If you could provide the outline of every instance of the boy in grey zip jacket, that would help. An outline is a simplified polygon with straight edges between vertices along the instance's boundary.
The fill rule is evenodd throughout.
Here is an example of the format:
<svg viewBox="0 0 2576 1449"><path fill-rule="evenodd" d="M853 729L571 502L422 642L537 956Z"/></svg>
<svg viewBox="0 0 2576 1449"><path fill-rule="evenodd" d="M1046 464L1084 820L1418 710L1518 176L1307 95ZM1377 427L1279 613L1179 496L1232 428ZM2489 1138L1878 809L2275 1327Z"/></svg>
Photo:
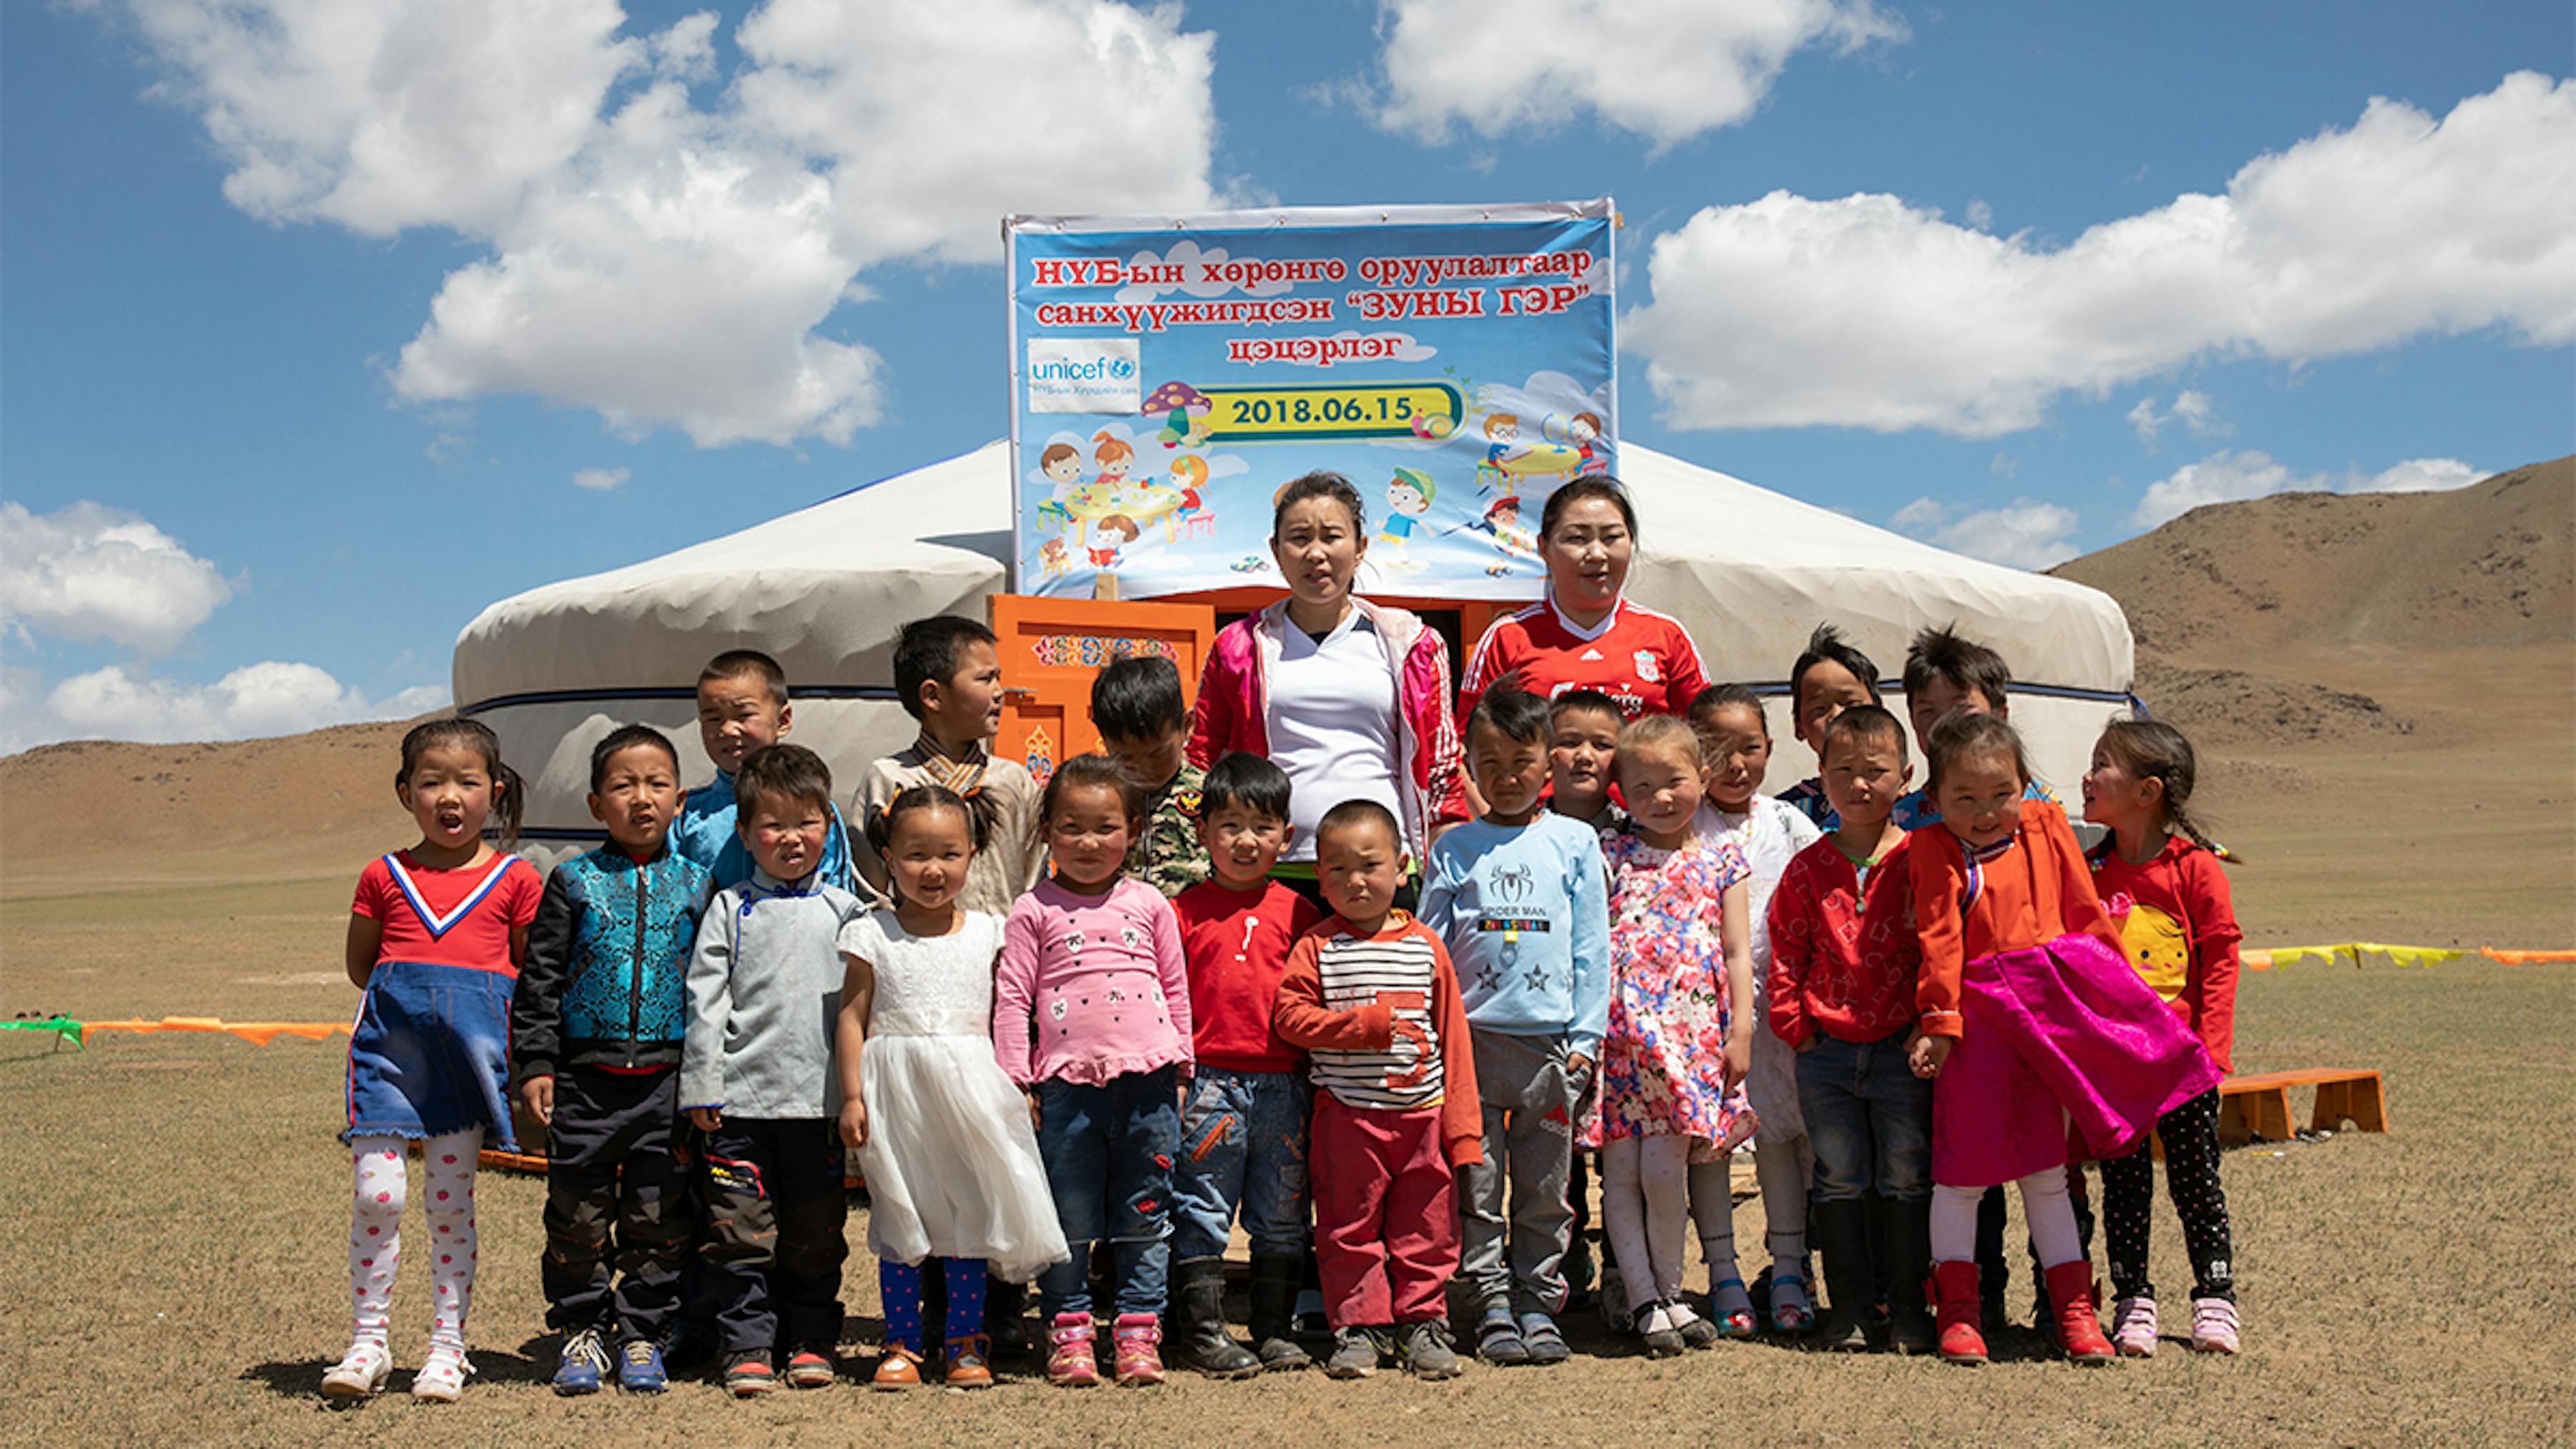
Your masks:
<svg viewBox="0 0 2576 1449"><path fill-rule="evenodd" d="M705 1195L710 1229L701 1259L714 1303L726 1385L739 1397L765 1393L779 1381L775 1358L786 1354L785 1379L799 1388L831 1382L842 1316L838 1290L845 1247L844 1153L838 1135L831 1040L843 974L839 932L868 909L856 895L819 879L832 819L829 771L811 751L781 743L747 755L735 778L738 827L756 867L751 880L718 892L700 926L688 971L689 1014L679 1100L707 1139Z"/></svg>

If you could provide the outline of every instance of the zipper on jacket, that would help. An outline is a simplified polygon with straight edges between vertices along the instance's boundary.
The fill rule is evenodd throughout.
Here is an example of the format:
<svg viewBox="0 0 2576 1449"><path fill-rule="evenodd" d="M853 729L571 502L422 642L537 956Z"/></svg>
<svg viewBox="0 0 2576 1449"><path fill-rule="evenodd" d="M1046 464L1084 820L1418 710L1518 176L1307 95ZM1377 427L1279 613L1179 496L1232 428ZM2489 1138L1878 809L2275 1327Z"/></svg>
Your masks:
<svg viewBox="0 0 2576 1449"><path fill-rule="evenodd" d="M647 902L646 865L635 861L635 928L633 948L630 954L630 999L629 1026L626 1043L626 1065L630 1068L637 1066L637 1038L640 1032L640 1004L643 981Z"/></svg>

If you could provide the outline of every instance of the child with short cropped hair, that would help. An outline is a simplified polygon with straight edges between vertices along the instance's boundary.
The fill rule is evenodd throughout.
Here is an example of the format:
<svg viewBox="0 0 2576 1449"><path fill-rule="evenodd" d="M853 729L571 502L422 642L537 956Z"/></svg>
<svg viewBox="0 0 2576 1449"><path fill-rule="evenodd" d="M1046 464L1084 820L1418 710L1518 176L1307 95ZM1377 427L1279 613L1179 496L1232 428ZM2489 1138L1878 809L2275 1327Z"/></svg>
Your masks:
<svg viewBox="0 0 2576 1449"><path fill-rule="evenodd" d="M1824 730L1841 711L1862 705L1881 706L1875 663L1843 638L1836 625L1823 621L1813 629L1805 649L1793 664L1790 681L1793 737L1817 755L1819 774L1790 787L1776 798L1798 810L1823 831L1836 828L1821 781Z"/></svg>
<svg viewBox="0 0 2576 1449"><path fill-rule="evenodd" d="M1309 1240L1307 1130L1311 1101L1303 1052L1278 1037L1272 1018L1291 947L1322 915L1301 893L1268 877L1287 841L1291 785L1287 775L1263 756L1232 751L1206 771L1197 829L1213 873L1172 900L1187 964L1195 1073L1184 1099L1173 1179L1173 1327L1180 1361L1212 1377L1233 1378L1312 1363L1293 1339L1292 1317ZM1227 1336L1222 1319L1223 1258L1238 1211L1251 1246L1251 1352Z"/></svg>
<svg viewBox="0 0 2576 1449"><path fill-rule="evenodd" d="M2102 1334L2066 1184L2070 1137L2098 1159L2126 1155L2164 1114L2216 1086L2222 1074L2207 1052L2128 965L2061 809L2022 798L2030 777L2018 736L1999 716L1961 712L1945 716L1933 730L1929 788L1941 813L1940 828L1917 831L1907 843L1922 961L1918 992L1922 1034L1910 1053L1916 1075L1938 1079L1934 1098L1932 1244L1942 1356L1954 1362L1983 1362L1978 1265L1973 1261L1978 1199L1989 1186L2018 1183L2061 1346L2078 1363L2108 1362L2114 1351Z"/></svg>
<svg viewBox="0 0 2576 1449"><path fill-rule="evenodd" d="M1795 808L1760 793L1772 746L1761 698L1741 684L1705 688L1690 704L1687 716L1702 746L1704 802L1697 825L1702 836L1738 848L1749 870L1747 906L1752 964L1752 1059L1744 1090L1758 1121L1754 1154L1771 1262L1762 1274L1764 1303L1775 1331L1803 1334L1813 1324L1807 1275L1808 1197L1814 1157L1798 1100L1792 1050L1766 1028L1771 957L1767 915L1774 892L1792 859L1820 836L1816 826ZM1702 1238L1704 1259L1713 1265L1736 1260L1729 1162L1696 1163L1690 1170L1691 1207ZM1755 1326L1752 1297L1741 1282L1722 1280L1711 1282L1712 1316L1724 1331L1741 1337Z"/></svg>
<svg viewBox="0 0 2576 1449"><path fill-rule="evenodd" d="M1178 1080L1191 1063L1192 1019L1186 967L1176 917L1163 896L1124 873L1130 845L1143 820L1141 792L1122 767L1105 755L1089 754L1066 760L1049 780L1038 811L1054 870L1010 909L995 984L994 1039L1003 1069L1027 1096L1070 1259L1040 1276L1038 1287L1053 1346L1046 1373L1060 1387L1090 1386L1098 1381L1090 1272L1093 1243L1111 1244L1114 1372L1120 1384L1161 1383L1160 1322L1167 1298L1172 1163L1179 1151Z"/></svg>
<svg viewBox="0 0 2576 1449"><path fill-rule="evenodd" d="M1127 768L1144 792L1147 811L1145 830L1131 848L1130 872L1170 899L1209 877L1209 857L1197 828L1205 771L1188 761L1189 714L1178 669L1170 659L1148 655L1116 660L1094 679L1090 708L1105 751Z"/></svg>
<svg viewBox="0 0 2576 1449"><path fill-rule="evenodd" d="M1635 1328L1652 1357L1713 1344L1720 1331L1685 1301L1680 1290L1690 1158L1722 1159L1757 1125L1737 1090L1749 1065L1752 993L1746 867L1739 849L1704 837L1696 826L1704 792L1699 744L1689 725L1675 716L1646 715L1626 726L1619 739L1616 774L1634 824L1605 840L1615 978L1604 1048L1599 1110L1587 1125L1585 1141L1601 1146L1606 1221ZM1737 1277L1729 1260L1709 1264L1713 1278Z"/></svg>
<svg viewBox="0 0 2576 1449"><path fill-rule="evenodd" d="M1571 1214L1567 1193L1574 1119L1588 1099L1608 1010L1609 976L1605 866L1595 830L1542 808L1539 796L1549 779L1549 708L1535 696L1507 686L1486 692L1469 714L1465 731L1469 771L1486 805L1484 817L1447 831L1432 849L1420 920L1446 944L1464 1004L1482 1116L1481 1157L1459 1170L1462 1284L1473 1301L1479 1355L1498 1365L1560 1363L1570 1352L1555 1321L1569 1294L1560 1266L1569 1246Z"/></svg>
<svg viewBox="0 0 2576 1449"><path fill-rule="evenodd" d="M1598 829L1612 828L1619 814L1610 794L1618 736L1626 721L1614 699L1597 691L1574 688L1549 700L1550 809Z"/></svg>
<svg viewBox="0 0 2576 1449"><path fill-rule="evenodd" d="M2095 886L2138 974L2193 1030L2221 1072L2230 1070L2240 931L2221 860L2230 858L2205 833L2190 807L2197 771L2196 753L2181 732L2156 720L2122 720L2108 725L2094 750L2082 793L2087 817L2111 832L2090 856ZM2236 1353L2239 1346L2229 1217L2219 1171L2217 1091L2213 1088L2166 1112L2157 1122L2169 1194L2182 1226L2195 1276L2190 1347L2203 1352ZM2112 1341L2124 1356L2152 1356L2158 1335L2155 1295L2147 1274L2153 1168L2143 1144L2125 1157L2102 1160L2103 1206L2114 1303Z"/></svg>
<svg viewBox="0 0 2576 1449"><path fill-rule="evenodd" d="M672 850L668 835L680 801L678 756L669 739L650 727L630 724L608 734L592 750L588 807L610 836L608 845L558 865L548 878L530 934L530 953L512 1000L512 1051L525 1110L548 1131L543 1282L550 1325L565 1335L552 1385L559 1395L596 1393L613 1366L620 1389L656 1393L668 1386L660 1348L678 1310L681 1268L697 1224L679 1142L679 1076L688 1012L687 971L697 931L713 889L708 869Z"/></svg>
<svg viewBox="0 0 2576 1449"><path fill-rule="evenodd" d="M906 624L898 635L892 669L899 703L921 726L915 743L870 765L853 796L851 815L864 826L905 786L936 783L969 800L984 796L992 824L990 847L976 854L972 875L959 901L959 908L1003 916L1038 878L1045 860L1035 827L1037 785L1022 764L988 749L999 727L1002 699L996 636L979 621L942 614ZM885 863L862 828L855 842L855 864L863 892L878 906L892 905Z"/></svg>
<svg viewBox="0 0 2576 1449"><path fill-rule="evenodd" d="M1310 1140L1311 1159L1332 1165L1315 1179L1316 1247L1335 1348L1325 1370L1336 1379L1367 1376L1392 1353L1417 1377L1446 1379L1461 1371L1444 1323L1444 1289L1459 1267L1453 1172L1479 1159L1481 1119L1468 1031L1455 975L1439 938L1393 903L1401 873L1402 837L1393 813L1375 801L1354 798L1331 807L1319 821L1317 851L1320 886L1335 914L1298 939L1280 986L1273 1020L1280 1039L1309 1051L1316 1098Z"/></svg>
<svg viewBox="0 0 2576 1449"><path fill-rule="evenodd" d="M867 910L859 897L821 878L832 818L830 772L812 751L781 743L746 755L734 777L739 828L756 869L748 881L718 891L701 922L688 971L689 1007L679 1101L705 1138L708 1239L701 1254L709 1289L716 1298L724 1385L739 1398L768 1393L778 1384L774 1353L787 1350L786 1381L800 1389L831 1383L842 1318L839 1290L847 1209L831 1036L843 971L838 944L842 928Z"/></svg>
<svg viewBox="0 0 2576 1449"><path fill-rule="evenodd" d="M1901 678L1914 739L1928 760L1934 726L1952 713L1989 714L2008 723L2011 671L2005 659L1993 649L1959 635L1954 625L1923 629L1911 642ZM1900 828L1911 830L1938 823L1939 812L1928 785L1899 799L1892 817ZM2027 780L2024 799L2058 804L2058 796L2033 776Z"/></svg>
<svg viewBox="0 0 2576 1449"><path fill-rule="evenodd" d="M741 648L717 654L701 671L695 691L701 743L716 771L714 780L686 792L669 832L673 850L711 871L715 890L749 881L755 865L737 828L736 774L747 755L783 740L793 728L793 708L786 672L769 654ZM856 889L846 829L837 810L833 810L820 864L822 881L844 890Z"/></svg>
<svg viewBox="0 0 2576 1449"><path fill-rule="evenodd" d="M1767 1031L1795 1053L1793 1071L1815 1159L1811 1209L1829 1291L1829 1307L1815 1340L1829 1350L1866 1350L1866 1312L1885 1286L1893 1344L1900 1352L1930 1352L1936 1344L1921 1285L1929 1271L1928 1218L1933 1092L1910 1068L1919 961L1906 833L1893 825L1889 812L1910 779L1904 725L1881 706L1859 704L1838 714L1822 730L1823 781L1837 828L1793 859L1769 905L1771 957Z"/></svg>
<svg viewBox="0 0 2576 1449"><path fill-rule="evenodd" d="M1607 695L1590 689L1569 689L1549 700L1550 811L1585 825L1598 835L1621 824L1621 814L1609 794L1619 732L1625 722L1617 703ZM1591 1290L1596 1274L1591 1238L1591 1174L1587 1151L1579 1142L1571 1155L1568 1178L1569 1246L1561 1266L1570 1302L1580 1301Z"/></svg>

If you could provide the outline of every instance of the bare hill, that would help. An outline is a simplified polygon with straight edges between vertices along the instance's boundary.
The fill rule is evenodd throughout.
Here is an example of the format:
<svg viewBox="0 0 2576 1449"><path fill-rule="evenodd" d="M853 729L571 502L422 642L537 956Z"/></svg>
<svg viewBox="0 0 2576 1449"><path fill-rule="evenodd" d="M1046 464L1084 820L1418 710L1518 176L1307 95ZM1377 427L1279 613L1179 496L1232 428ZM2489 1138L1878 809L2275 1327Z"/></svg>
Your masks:
<svg viewBox="0 0 2576 1449"><path fill-rule="evenodd" d="M2385 495L2296 494L2203 507L2143 536L2059 566L2055 573L2106 590L2123 604L2137 641L2137 690L2157 714L2185 729L2203 756L2202 804L2247 859L2235 872L2240 913L2254 941L2373 939L2465 944L2576 946L2576 529L2576 457L2518 468L2457 492Z"/></svg>
<svg viewBox="0 0 2576 1449"><path fill-rule="evenodd" d="M218 743L158 744L76 741L44 746L0 760L0 895L18 897L118 885L270 881L355 872L368 856L410 841L410 825L391 788L407 721L338 726L296 736Z"/></svg>
<svg viewBox="0 0 2576 1449"><path fill-rule="evenodd" d="M2364 495L2293 493L2198 508L2146 534L2060 566L2051 572L2110 592L2126 609L2142 655L2166 664L2203 651L2239 652L2264 646L2378 644L2409 648L2511 645L2576 640L2576 456L2514 469L2458 491Z"/></svg>

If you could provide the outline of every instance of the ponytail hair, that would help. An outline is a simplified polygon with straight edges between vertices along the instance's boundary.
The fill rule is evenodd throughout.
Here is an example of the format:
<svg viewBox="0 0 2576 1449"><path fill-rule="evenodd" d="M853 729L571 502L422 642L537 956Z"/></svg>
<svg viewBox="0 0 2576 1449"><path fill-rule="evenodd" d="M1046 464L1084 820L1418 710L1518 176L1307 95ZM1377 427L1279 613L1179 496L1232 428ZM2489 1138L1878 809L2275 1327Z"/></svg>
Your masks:
<svg viewBox="0 0 2576 1449"><path fill-rule="evenodd" d="M2237 857L2212 839L2190 805L2197 774L2196 753L2186 737L2172 725L2153 719L2115 720L2106 726L2099 744L2132 778L2157 780L2162 787L2161 805L2167 826L2197 845L2230 860Z"/></svg>
<svg viewBox="0 0 2576 1449"><path fill-rule="evenodd" d="M433 748L462 747L479 753L493 781L492 818L499 822L498 842L504 851L515 849L521 829L526 791L522 777L502 760L498 736L483 722L463 716L429 720L408 730L401 744L401 760L395 783L398 787L407 786L421 756Z"/></svg>

